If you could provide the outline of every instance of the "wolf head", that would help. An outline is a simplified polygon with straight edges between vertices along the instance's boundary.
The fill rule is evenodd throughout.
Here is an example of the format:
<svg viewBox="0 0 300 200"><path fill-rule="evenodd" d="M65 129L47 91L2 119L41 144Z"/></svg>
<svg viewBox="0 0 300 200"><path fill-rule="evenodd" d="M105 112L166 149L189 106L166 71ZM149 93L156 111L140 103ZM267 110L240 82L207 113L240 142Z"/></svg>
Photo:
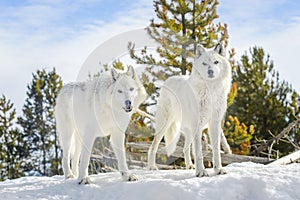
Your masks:
<svg viewBox="0 0 300 200"><path fill-rule="evenodd" d="M214 48L210 49L206 49L202 46L201 45L197 46L195 59L194 64L194 70L195 70L200 74L203 79L208 80L214 80L220 78L224 73L224 71L228 71L230 67L229 63L225 57L225 50L221 44L217 44Z"/></svg>
<svg viewBox="0 0 300 200"><path fill-rule="evenodd" d="M129 66L127 71L128 72L122 73L117 72L113 67L111 70L111 76L114 83L113 85L112 92L112 99L111 99L114 107L123 109L126 112L130 112L134 109L137 109L140 103L145 100L146 96L146 92L144 87L143 86L140 82L133 67Z"/></svg>

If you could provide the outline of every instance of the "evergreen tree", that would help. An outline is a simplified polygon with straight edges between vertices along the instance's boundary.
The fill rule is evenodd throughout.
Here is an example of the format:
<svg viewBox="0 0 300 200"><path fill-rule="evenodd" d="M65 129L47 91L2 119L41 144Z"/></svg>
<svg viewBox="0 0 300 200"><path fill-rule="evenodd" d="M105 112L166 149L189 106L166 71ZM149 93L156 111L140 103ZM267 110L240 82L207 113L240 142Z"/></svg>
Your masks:
<svg viewBox="0 0 300 200"><path fill-rule="evenodd" d="M46 115L48 124L50 130L49 130L48 134L50 134L52 138L52 146L53 152L50 152L53 159L51 159L51 175L55 175L63 173L61 168L59 168L60 160L60 155L59 140L58 135L56 131L55 119L54 114L54 109L56 101L56 98L60 89L62 88L62 81L61 77L57 74L55 68L47 74L48 77L46 81L47 89L45 90L45 94L46 110L48 114Z"/></svg>
<svg viewBox="0 0 300 200"><path fill-rule="evenodd" d="M28 86L27 97L23 109L23 117L18 117L18 123L23 127L23 140L27 142L28 145L26 151L28 157L32 160L31 169L40 173L43 175L52 175L59 174L59 162L60 152L58 146L58 138L56 132L54 117L54 112L55 100L59 90L62 86L62 82L54 67L54 69L48 73L44 70L38 70L33 76L32 82Z"/></svg>
<svg viewBox="0 0 300 200"><path fill-rule="evenodd" d="M236 154L246 155L249 154L250 150L250 141L255 131L253 124L248 127L243 123L241 123L237 117L232 117L234 116L229 115L225 124L224 129L224 133L227 139L227 141L230 146L233 153Z"/></svg>
<svg viewBox="0 0 300 200"><path fill-rule="evenodd" d="M219 17L216 13L217 4L219 4L217 0L198 1L192 0L176 0L171 1L161 0L154 1L154 9L159 22L157 23L152 20L150 25L147 30L150 37L161 45L156 49L159 56L159 61L151 54L147 54L147 47L141 51L142 57L137 56L134 51L134 45L130 44L129 46L131 57L135 59L139 64L146 64L152 66L163 66L164 70L156 73L152 71L152 73L158 78L163 80L170 75L180 74L185 75L192 67L192 62L188 59L194 56L196 45L200 43L204 46L208 48L215 46L218 42L227 45L228 34L227 33L227 25L219 23L215 25L212 22Z"/></svg>
<svg viewBox="0 0 300 200"><path fill-rule="evenodd" d="M13 107L13 103L9 100L3 95L0 99L0 181L17 178L23 176L22 165L22 160L23 156L22 154L23 146L20 132L14 125L15 116L16 112L15 108Z"/></svg>
<svg viewBox="0 0 300 200"><path fill-rule="evenodd" d="M300 113L299 108L300 100L299 96L286 81L281 81L279 78L279 73L274 69L274 65L268 54L267 56L262 48L255 47L250 50L250 56L246 54L241 57L241 62L237 64L236 69L233 74L233 81L237 83L238 87L238 94L234 101L236 102L229 108L228 113L238 117L242 121L246 123L255 125L255 136L250 142L254 144L264 139L269 139L273 136L268 132L270 131L275 135L279 134L289 123L300 117ZM280 143L279 145L275 145L274 148L279 150L282 156L291 152L295 149L292 145L285 143ZM299 129L294 129L292 133L289 135L290 139L299 145Z"/></svg>

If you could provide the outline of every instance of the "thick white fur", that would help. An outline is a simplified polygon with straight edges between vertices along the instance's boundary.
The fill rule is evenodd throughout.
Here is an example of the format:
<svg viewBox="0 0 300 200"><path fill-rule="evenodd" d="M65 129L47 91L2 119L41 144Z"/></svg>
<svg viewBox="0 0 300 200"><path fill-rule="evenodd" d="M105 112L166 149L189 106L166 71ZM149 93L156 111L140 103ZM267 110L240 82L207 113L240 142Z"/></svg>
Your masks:
<svg viewBox="0 0 300 200"><path fill-rule="evenodd" d="M62 162L65 178L70 178L78 176L78 183L91 183L88 174L88 167L90 156L94 141L96 137L102 137L110 135L111 144L118 161L118 167L123 179L131 181L136 180L135 176L129 173L126 161L124 144L125 132L131 117L131 114L137 110L139 105L147 98L145 89L140 82L133 68L129 67L127 73L119 73L113 69L111 71L103 73L100 77L92 81L69 84L65 85L60 91L56 101L55 114L60 143L63 150L63 157ZM124 101L129 101L131 101L131 107Z"/></svg>
<svg viewBox="0 0 300 200"><path fill-rule="evenodd" d="M210 138L210 142L213 150L213 163L216 174L222 174L226 172L222 169L220 153L220 140L226 140L222 131L221 126L222 120L226 111L227 101L227 96L230 89L231 81L231 68L229 63L224 54L224 49L219 43L214 49L207 50L200 46L197 47L197 54L194 61L194 65L190 77L186 78L179 76L169 78L162 87L160 93L155 121L156 121L156 130L155 137L148 153L148 169L157 169L155 165L155 159L158 145L162 138L165 137L167 155L171 155L174 151L181 131L185 137L184 154L187 167L192 166L190 151L190 147L192 143L195 149L195 158L196 176L208 176L203 164L203 159L201 143L202 131L207 124Z"/></svg>

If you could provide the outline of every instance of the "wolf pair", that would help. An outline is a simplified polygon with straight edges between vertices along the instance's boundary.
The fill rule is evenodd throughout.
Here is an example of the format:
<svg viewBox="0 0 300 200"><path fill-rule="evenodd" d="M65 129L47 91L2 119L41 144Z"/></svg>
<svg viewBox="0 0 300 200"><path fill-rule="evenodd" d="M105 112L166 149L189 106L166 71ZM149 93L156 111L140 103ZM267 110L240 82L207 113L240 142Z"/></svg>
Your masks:
<svg viewBox="0 0 300 200"><path fill-rule="evenodd" d="M145 89L141 83L133 67L129 67L127 72L120 73L113 69L109 72L105 72L98 78L92 81L64 85L57 98L55 110L56 123L63 154L62 164L65 178L79 177L77 182L86 184L91 182L88 176L88 165L93 144L96 137L104 137L110 135L111 145L118 161L118 168L124 180L134 181L138 178L129 172L126 161L124 144L125 132L131 118L131 114L137 111L139 106L147 97ZM181 133L185 135L184 154L185 162L188 167L192 166L190 151L192 145L194 150L196 177L209 176L204 167L201 143L202 131L207 125L213 152L213 162L215 174L222 174L226 173L221 165L220 150L220 141L225 139L221 127L222 120L226 111L227 95L229 91L231 82L231 67L225 56L225 49L219 43L215 48L206 49L201 46L197 47L193 68L190 77L186 79L180 76L168 78L160 90L155 119L156 123L156 133L148 155L148 169L156 169L155 158L159 142L165 137L166 149L169 156L176 149L176 144ZM230 152L229 146L224 147Z"/></svg>

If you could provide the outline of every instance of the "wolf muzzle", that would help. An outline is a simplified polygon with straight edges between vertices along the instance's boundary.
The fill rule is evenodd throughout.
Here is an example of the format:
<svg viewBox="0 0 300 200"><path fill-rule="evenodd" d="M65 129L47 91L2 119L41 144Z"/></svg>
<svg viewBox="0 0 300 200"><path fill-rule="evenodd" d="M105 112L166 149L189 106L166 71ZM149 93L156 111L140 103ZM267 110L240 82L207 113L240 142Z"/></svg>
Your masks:
<svg viewBox="0 0 300 200"><path fill-rule="evenodd" d="M131 112L132 110L132 104L130 100L126 100L125 103L125 107L122 108L126 111L124 112Z"/></svg>

